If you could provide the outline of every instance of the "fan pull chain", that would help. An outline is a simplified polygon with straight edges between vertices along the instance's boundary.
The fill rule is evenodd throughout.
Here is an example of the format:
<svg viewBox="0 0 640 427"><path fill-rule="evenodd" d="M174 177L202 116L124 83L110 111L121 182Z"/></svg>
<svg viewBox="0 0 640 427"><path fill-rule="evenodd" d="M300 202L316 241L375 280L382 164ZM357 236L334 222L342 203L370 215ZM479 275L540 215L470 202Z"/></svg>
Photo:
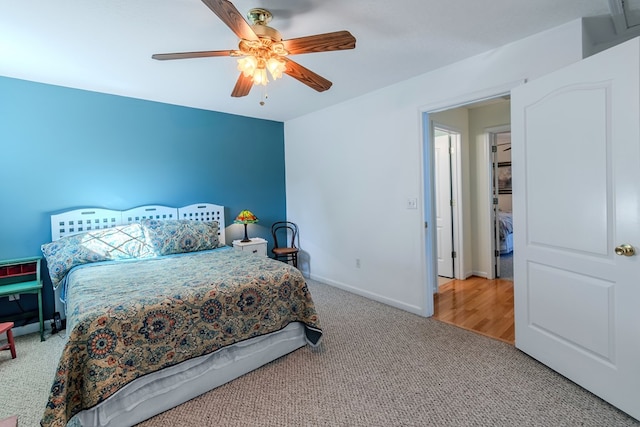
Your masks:
<svg viewBox="0 0 640 427"><path fill-rule="evenodd" d="M262 106L264 106L268 97L267 90L266 91L266 86L263 86L262 89L262 98L259 104Z"/></svg>

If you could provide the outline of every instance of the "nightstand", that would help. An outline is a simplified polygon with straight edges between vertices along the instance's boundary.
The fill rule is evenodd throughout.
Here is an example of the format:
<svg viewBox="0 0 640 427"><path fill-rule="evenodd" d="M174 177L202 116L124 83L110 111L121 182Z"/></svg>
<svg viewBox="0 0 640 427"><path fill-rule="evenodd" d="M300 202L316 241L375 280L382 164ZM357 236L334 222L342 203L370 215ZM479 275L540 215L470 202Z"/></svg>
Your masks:
<svg viewBox="0 0 640 427"><path fill-rule="evenodd" d="M263 256L267 256L267 240L260 238L251 238L251 242L241 242L241 240L234 240L233 245L234 249L252 253Z"/></svg>

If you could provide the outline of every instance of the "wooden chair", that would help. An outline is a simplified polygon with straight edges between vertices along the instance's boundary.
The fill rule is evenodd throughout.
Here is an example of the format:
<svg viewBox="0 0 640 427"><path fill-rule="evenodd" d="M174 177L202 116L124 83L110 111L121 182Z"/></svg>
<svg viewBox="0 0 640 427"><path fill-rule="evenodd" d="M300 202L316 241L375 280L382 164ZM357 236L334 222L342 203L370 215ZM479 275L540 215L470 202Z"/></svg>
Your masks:
<svg viewBox="0 0 640 427"><path fill-rule="evenodd" d="M10 350L13 359L17 358L14 340L12 330L11 330L14 326L14 322L5 322L0 324L0 334L5 333L6 331L7 339L8 343L0 347L0 351L5 350Z"/></svg>
<svg viewBox="0 0 640 427"><path fill-rule="evenodd" d="M281 221L273 223L271 229L274 242L274 247L272 250L275 259L288 263L290 260L297 269L297 262L299 249L296 247L295 242L298 235L298 227L295 223L287 221Z"/></svg>

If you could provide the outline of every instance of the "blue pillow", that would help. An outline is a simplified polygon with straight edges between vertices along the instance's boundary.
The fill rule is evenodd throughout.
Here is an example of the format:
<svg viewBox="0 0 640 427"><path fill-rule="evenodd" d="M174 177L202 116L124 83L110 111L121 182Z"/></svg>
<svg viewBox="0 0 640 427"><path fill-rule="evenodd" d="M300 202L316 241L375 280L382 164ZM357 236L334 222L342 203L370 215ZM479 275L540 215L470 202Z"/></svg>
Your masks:
<svg viewBox="0 0 640 427"><path fill-rule="evenodd" d="M205 222L201 221L181 220L166 220L148 219L141 222L148 243L150 244L157 255L166 255L180 253L199 251L217 248L219 244L218 231L219 226L217 221Z"/></svg>

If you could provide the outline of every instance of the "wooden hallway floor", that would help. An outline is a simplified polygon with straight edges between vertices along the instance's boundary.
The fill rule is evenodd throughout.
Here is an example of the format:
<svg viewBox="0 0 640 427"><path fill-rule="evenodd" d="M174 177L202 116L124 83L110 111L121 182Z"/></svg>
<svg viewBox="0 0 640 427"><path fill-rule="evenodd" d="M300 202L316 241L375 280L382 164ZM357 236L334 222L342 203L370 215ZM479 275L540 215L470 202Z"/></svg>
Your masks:
<svg viewBox="0 0 640 427"><path fill-rule="evenodd" d="M513 281L499 279L491 280L473 276L465 280L452 280L440 286L438 294L434 295L434 314L432 318L451 324L512 344L515 342L514 316Z"/></svg>

